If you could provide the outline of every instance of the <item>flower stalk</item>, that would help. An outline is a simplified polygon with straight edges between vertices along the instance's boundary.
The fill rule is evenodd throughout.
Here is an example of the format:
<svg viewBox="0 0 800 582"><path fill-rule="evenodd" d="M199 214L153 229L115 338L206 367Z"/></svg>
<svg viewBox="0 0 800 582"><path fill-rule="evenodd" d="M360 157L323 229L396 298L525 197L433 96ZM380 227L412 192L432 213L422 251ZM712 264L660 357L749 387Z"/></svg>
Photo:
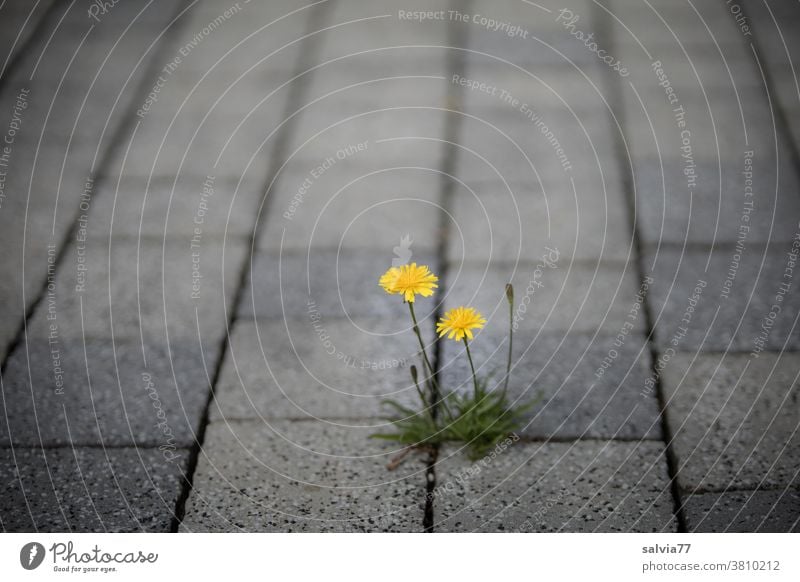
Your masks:
<svg viewBox="0 0 800 582"><path fill-rule="evenodd" d="M494 390L478 377L471 351L471 343L474 338L473 331L483 329L487 322L474 307L461 306L448 310L435 326L439 338L446 337L457 342L463 341L473 383L472 394L455 391L447 393L440 392L440 383L429 358L416 315L414 305L416 296L428 297L434 294L438 279L426 266L414 263L388 269L380 279L379 284L388 294L399 294L408 305L414 333L418 339L429 395L420 386L417 365L411 365L410 371L417 393L428 414L423 414L392 400L385 401L399 413L392 421L396 432L372 434L372 437L403 443L407 447L390 465L390 469L396 467L411 449L424 450L446 441L466 442L470 458L477 459L522 426L524 412L532 407L535 402L513 406L505 398L510 376L513 348L513 314L514 292L511 283L506 285L505 290L509 306L509 344L505 376L502 389ZM436 414L440 405L443 416Z"/></svg>
<svg viewBox="0 0 800 582"><path fill-rule="evenodd" d="M508 283L505 288L506 292L506 296L509 306L509 332L508 353L506 371L502 395L506 395L510 376L512 359L513 337L513 321L514 291L512 283Z"/></svg>
<svg viewBox="0 0 800 582"><path fill-rule="evenodd" d="M464 338L465 349L466 353L469 363L473 380L474 392L476 399L479 397L480 393L478 382L473 360L471 354L469 347L469 344L466 338Z"/></svg>
<svg viewBox="0 0 800 582"><path fill-rule="evenodd" d="M413 329L419 343L424 366L427 370L427 379L430 393L434 404L438 401L439 395L438 384L423 341L415 313L413 302L408 302L410 312L413 325Z"/></svg>

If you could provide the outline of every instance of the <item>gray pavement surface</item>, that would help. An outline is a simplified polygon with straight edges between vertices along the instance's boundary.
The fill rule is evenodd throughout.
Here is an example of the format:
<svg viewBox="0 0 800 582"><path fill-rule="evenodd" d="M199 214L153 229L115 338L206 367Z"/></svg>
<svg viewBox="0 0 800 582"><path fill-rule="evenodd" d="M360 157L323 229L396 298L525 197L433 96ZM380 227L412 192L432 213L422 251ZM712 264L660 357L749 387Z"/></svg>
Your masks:
<svg viewBox="0 0 800 582"><path fill-rule="evenodd" d="M795 62L800 55L800 10L794 2L738 0L739 20L725 0L389 1L130 0L99 11L92 1L5 1L0 4L0 260L6 276L0 283L0 527L5 531L296 531L383 532L799 531L800 525L799 393L800 93ZM519 431L485 457L471 462L457 443L410 453L391 471L403 447L369 437L390 428L385 398L417 406L409 367L421 364L406 305L381 291L376 280L394 261L427 264L440 278L436 294L415 304L424 341L447 390L471 389L463 344L435 342L434 323L450 307L473 304L489 320L472 345L478 368L501 382L507 347L506 282L516 288L512 399L542 398Z"/></svg>

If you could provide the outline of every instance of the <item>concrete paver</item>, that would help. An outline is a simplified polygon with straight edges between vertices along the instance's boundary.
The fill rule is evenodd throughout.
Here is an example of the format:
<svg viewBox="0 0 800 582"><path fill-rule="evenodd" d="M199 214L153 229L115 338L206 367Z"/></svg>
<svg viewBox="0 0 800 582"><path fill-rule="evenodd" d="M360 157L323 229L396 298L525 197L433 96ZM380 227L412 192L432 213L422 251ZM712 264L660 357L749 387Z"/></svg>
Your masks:
<svg viewBox="0 0 800 582"><path fill-rule="evenodd" d="M0 498L0 523L5 531L141 532L168 532L170 528L189 451L177 450L178 460L168 460L156 449L65 448L56 449L4 448L0 450L0 482L2 486Z"/></svg>
<svg viewBox="0 0 800 582"><path fill-rule="evenodd" d="M182 531L298 531L313 532L422 531L425 489L425 471L424 456L414 456L393 473L384 469L395 447L366 439L366 432L320 423L277 421L268 425L260 422L211 423L195 479L194 488L182 526Z"/></svg>
<svg viewBox="0 0 800 582"><path fill-rule="evenodd" d="M695 532L759 532L782 533L796 532L799 530L798 519L800 512L800 495L796 490L789 489L770 491L751 491L701 494L689 496L683 511L687 516L689 530Z"/></svg>
<svg viewBox="0 0 800 582"><path fill-rule="evenodd" d="M729 487L755 489L761 487L786 487L797 483L798 449L800 419L795 404L798 398L797 371L798 362L795 354L786 353L782 355L763 354L754 360L745 355L703 355L679 354L669 362L664 374L664 385L668 402L667 413L675 438L674 446L679 466L679 485L688 490L722 490Z"/></svg>
<svg viewBox="0 0 800 582"><path fill-rule="evenodd" d="M521 402L539 400L539 404L527 415L527 422L520 432L525 437L542 439L551 438L569 439L586 438L657 439L662 436L655 391L650 388L650 356L642 336L635 334L619 338L603 334L595 337L589 334L571 333L526 333L516 333L508 392L512 400ZM470 346L479 377L491 376L490 385L500 390L504 379L508 346L506 334L498 330L488 330L479 334ZM444 343L441 367L445 390L472 391L472 379L462 344L449 341Z"/></svg>
<svg viewBox="0 0 800 582"><path fill-rule="evenodd" d="M410 319L409 310L400 297L387 295L378 285L379 278L392 264L392 248L368 253L339 253L335 250L312 250L310 256L306 253L259 253L253 259L240 308L240 315L244 317L267 318L307 318L314 308L326 319L345 317L389 317L402 320ZM414 305L419 322L429 320L435 306L434 299L421 299ZM435 274L438 270L433 256L417 252L412 259L419 264L428 265Z"/></svg>
<svg viewBox="0 0 800 582"><path fill-rule="evenodd" d="M788 282L784 276L794 243L776 243L769 246L747 245L743 246L732 246L702 250L655 249L648 253L645 263L653 282L650 291L651 311L655 321L657 343L664 351L674 341L680 350L691 351L699 349L716 352L732 351L736 352L773 351L796 348L798 344L798 329L792 324L798 313L798 294L787 294L782 285ZM777 303L781 317L771 316Z"/></svg>
<svg viewBox="0 0 800 582"><path fill-rule="evenodd" d="M472 465L451 448L445 448L437 464L437 481L434 493L436 531L500 532L613 531L674 531L675 527L662 444L655 443L628 443L608 441L595 442L515 444Z"/></svg>
<svg viewBox="0 0 800 582"><path fill-rule="evenodd" d="M612 263L589 264L570 261L554 248L542 250L537 262L526 261L517 265L497 263L486 265L470 263L449 265L450 288L447 293L445 304L447 309L460 305L472 305L489 319L489 327L508 329L509 313L504 284L511 282L515 288L515 313L521 330L588 332L602 331L617 334L626 322L632 324L631 330L644 329L644 317L641 311L641 286L637 284L635 274L624 265Z"/></svg>
<svg viewBox="0 0 800 582"><path fill-rule="evenodd" d="M292 0L263 3L217 0L119 3L93 19L91 0L68 5L40 2L13 53L13 65L0 84L0 135L22 119L10 152L0 149L0 235L6 279L0 285L2 392L0 416L0 526L5 530L142 531L421 531L426 515L438 531L783 531L797 530L796 302L793 275L798 230L797 87L788 57L798 46L790 31L797 12L775 4L776 23L758 2L742 1L754 35L746 34L723 1L689 4L658 0L487 2L333 0L301 6ZM451 444L440 448L437 467L427 471L427 454L413 454L392 473L384 467L401 447L367 437L386 426L385 396L418 406L407 366L419 362L405 304L381 291L376 280L393 262L427 263L441 278L437 295L416 303L421 327L446 386L470 389L461 344L432 345L434 318L453 305L473 304L490 320L473 344L478 363L503 372L508 311L503 284L516 284L516 365L511 397L544 396L515 445L474 465ZM0 8L0 29L16 32L24 11L11 5ZM0 60L11 50L12 34L1 34ZM416 10L441 11L422 23L409 14ZM183 480L198 455L193 490ZM56 394L57 368L63 368L65 395ZM434 478L438 494L426 499L427 478ZM752 150L753 197L747 196L747 181ZM27 340L14 344L26 315Z"/></svg>
<svg viewBox="0 0 800 582"><path fill-rule="evenodd" d="M276 419L280 418L321 419L340 419L343 424L383 426L382 431L389 428L381 418L391 412L382 402L389 398L415 409L421 408L409 369L412 364L418 366L420 382L424 378L418 344L409 326L390 327L384 319L318 319L315 314L314 319L283 321L239 322L234 332L226 355L211 411L211 419ZM429 354L433 350L431 334L426 334Z"/></svg>
<svg viewBox="0 0 800 582"><path fill-rule="evenodd" d="M79 340L50 342L48 337L37 336L18 346L10 358L3 376L3 400L0 405L0 445L37 446L102 445L113 446L136 445L161 446L170 449L190 447L199 429L216 358L214 346L202 353L176 341L168 351L151 342L144 348L139 341Z"/></svg>

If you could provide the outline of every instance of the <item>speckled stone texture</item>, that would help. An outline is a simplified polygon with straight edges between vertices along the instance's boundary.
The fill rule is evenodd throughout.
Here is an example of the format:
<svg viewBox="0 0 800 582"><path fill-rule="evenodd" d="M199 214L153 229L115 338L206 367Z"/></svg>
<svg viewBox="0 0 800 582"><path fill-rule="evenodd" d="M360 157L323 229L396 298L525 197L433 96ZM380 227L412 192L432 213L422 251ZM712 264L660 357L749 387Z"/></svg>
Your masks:
<svg viewBox="0 0 800 582"><path fill-rule="evenodd" d="M588 263L573 261L556 249L551 250L543 249L541 255L530 257L518 264L474 262L451 263L448 268L448 288L444 307L448 309L461 305L474 305L489 321L488 328L507 329L509 313L504 284L511 282L515 289L515 314L519 316L519 329L524 331L587 332L606 332L616 334L627 320L633 324L631 331L644 329L644 321L639 308L642 304L637 300L640 284L633 266L609 262ZM634 310L639 314L635 318L628 317Z"/></svg>
<svg viewBox="0 0 800 582"><path fill-rule="evenodd" d="M97 20L87 17L86 4L41 0L35 8L0 0L0 51L12 50L0 81L0 110L12 115L21 87L31 92L10 156L0 162L0 372L0 529L55 531L422 531L432 508L435 531L696 531L798 531L798 522L800 298L794 254L800 216L796 85L785 49L799 47L796 37L775 34L770 10L787 30L800 21L800 10L741 0L755 33L745 37L724 2L678 3L671 0L563 0L556 2L427 0L338 0L330 2L199 0L125 0ZM473 305L489 320L472 345L480 371L503 381L508 313L504 285L516 285L515 368L508 393L515 399L541 399L513 446L486 462L472 463L449 442L429 474L428 452L410 455L394 472L385 467L401 447L369 436L390 429L384 397L419 407L408 367L420 362L406 304L382 292L377 281L395 259L426 264L441 277L436 295L416 303L422 332L431 343L436 315L457 305ZM471 390L462 344L447 342L430 350L447 389ZM404 18L401 11L455 9L518 27L519 35L470 20ZM573 33L579 30L610 51L630 75L619 74ZM752 213L744 187L751 148L754 192ZM64 369L64 396L55 393L56 366ZM763 326L778 301L782 309L767 333ZM660 61L675 93L668 93L654 60ZM191 493L182 471L197 466ZM29 25L16 37L25 10L33 11ZM691 298L700 279L706 284L699 299ZM559 18L562 5L580 20ZM676 107L686 107L686 134Z"/></svg>
<svg viewBox="0 0 800 582"><path fill-rule="evenodd" d="M54 312L61 337L79 341L81 337L132 339L149 343L164 342L167 337L172 341L191 342L197 346L201 337L205 345L209 337L223 333L231 309L240 271L245 263L249 250L242 241L201 239L198 246L192 247L188 239L169 239L165 241L128 239L109 241L100 237L87 240L84 259L87 270L82 273L77 269L78 249L73 245L66 250L67 258L62 268L58 269L54 283L54 293L39 304L28 325L38 333L47 334Z"/></svg>
<svg viewBox="0 0 800 582"><path fill-rule="evenodd" d="M394 471L388 471L386 465L399 451L392 445L367 438L374 429L356 429L319 422L277 421L269 425L258 421L228 423L214 422L209 427L182 525L182 531L359 532L422 532L426 487L426 454L414 455Z"/></svg>
<svg viewBox="0 0 800 582"><path fill-rule="evenodd" d="M154 52L145 49L155 44L180 4L180 0L167 0L157 9L144 10L141 2L130 3L134 8L120 8L88 33L94 22L77 2L70 9L53 2L3 4L1 40L3 88L0 94L0 111L4 112L3 141L13 152L4 168L4 193L0 215L3 271L10 274L25 271L25 276L6 277L0 288L0 354L5 355L21 324L27 307L37 298L45 284L49 245L70 238L86 178L98 171L98 162L140 97L132 88L148 81L146 61ZM17 98L24 89L28 90L27 102L11 144L5 143ZM26 20L25 28L12 30ZM13 45L13 55L6 52Z"/></svg>
<svg viewBox="0 0 800 582"><path fill-rule="evenodd" d="M91 233L96 238L111 236L116 242L125 239L162 241L172 239L183 241L190 240L198 226L202 231L202 239L220 241L225 237L229 240L247 237L252 231L253 210L257 205L252 192L237 180L201 175L182 176L176 180L170 177L156 177L150 180L143 177L124 175L118 183L108 184L97 193L91 216Z"/></svg>
<svg viewBox="0 0 800 582"><path fill-rule="evenodd" d="M170 530L173 514L182 485L188 457L188 450L162 451L155 449L116 448L112 449L66 447L46 450L26 448L0 449L0 525L4 531L77 532L166 532Z"/></svg>
<svg viewBox="0 0 800 582"><path fill-rule="evenodd" d="M217 350L212 348L205 354L176 342L168 351L155 344L147 344L144 349L139 341L63 341L50 345L45 337L28 337L28 343L19 345L11 357L3 376L3 398L0 402L0 444L7 446L98 445L114 446L135 445L191 447L198 430L210 387L209 370L213 370Z"/></svg>
<svg viewBox="0 0 800 582"><path fill-rule="evenodd" d="M447 447L440 453L436 468L436 487L434 495L434 517L436 531L471 532L552 532L675 531L677 526L673 518L673 507L662 444L651 442L582 441L571 443L524 443L519 441L472 464L455 447Z"/></svg>
<svg viewBox="0 0 800 582"><path fill-rule="evenodd" d="M259 223L259 248L268 250L294 251L301 256L310 246L317 251L321 249L340 250L344 252L385 250L387 263L392 261L392 249L400 244L401 238L408 236L411 261L416 253L435 251L439 240L438 229L441 207L438 191L442 179L439 172L419 161L415 168L403 164L382 164L393 152L383 144L371 144L367 141L366 149L340 161L335 155L343 146L329 153L337 163L324 172L324 179L313 181L313 175L327 159L296 161L281 181L284 185L271 202L263 223ZM299 202L295 197L302 186L305 192ZM376 192L388 194L377 198Z"/></svg>
<svg viewBox="0 0 800 582"><path fill-rule="evenodd" d="M746 491L692 495L685 500L684 510L689 531L698 532L770 532L777 533L800 532L800 492L796 489L767 491Z"/></svg>
<svg viewBox="0 0 800 582"><path fill-rule="evenodd" d="M656 393L645 389L647 379L651 377L649 352L641 335L626 335L618 346L614 336L571 333L560 334L549 332L537 335L529 331L515 335L511 375L508 388L510 397L521 402L539 399L539 403L527 416L528 421L520 433L530 438L639 438L658 439L662 435ZM479 377L491 374L490 386L500 390L504 381L508 346L507 333L496 329L480 332L470 346ZM440 366L445 390L471 391L472 381L463 343L448 341L442 345L443 358Z"/></svg>
<svg viewBox="0 0 800 582"><path fill-rule="evenodd" d="M610 189L605 192L582 192L578 195L568 190L542 190L531 181L503 183L485 177L457 185L453 196L451 229L461 229L457 236L451 237L447 250L447 259L456 263L462 260L506 261L530 260L546 253L546 247L557 248L563 256L588 261L603 259L625 261L632 252L632 232L627 226L627 215L620 189Z"/></svg>
<svg viewBox="0 0 800 582"><path fill-rule="evenodd" d="M792 244L788 243L775 243L768 246L752 245L742 254L732 246L704 250L688 249L684 252L674 248L651 249L646 255L644 266L654 279L648 298L655 322L657 346L663 351L671 346L670 342L677 337L679 351L753 351L765 325L769 331L760 343L765 351L797 350L800 346L800 329L792 324L800 311L800 294L791 292L776 300L780 284L785 283L784 274ZM766 321L775 303L780 303L781 312L774 322ZM706 283L693 303L690 299L697 293L699 280ZM683 321L689 308L694 309L687 321ZM723 289L728 285L731 292L723 297Z"/></svg>
<svg viewBox="0 0 800 582"><path fill-rule="evenodd" d="M757 149L758 154L751 163L756 164L752 171L766 181L761 187L770 194L760 198L754 210L748 214L747 222L743 224L745 198L743 194L741 173L745 157L740 153L723 159L721 179L717 158L701 160L698 172L698 186L691 195L685 185L686 179L682 172L684 161L678 158L638 157L633 164L639 213L639 229L645 242L652 246L670 244L680 247L685 243L710 245L735 244L740 233L739 226L747 226L746 245L774 241L790 241L797 229L797 218L800 213L800 199L790 194L798 190L798 180L792 166L781 164L778 177L781 193L776 199L774 158Z"/></svg>
<svg viewBox="0 0 800 582"><path fill-rule="evenodd" d="M348 317L376 317L404 321L409 319L408 308L399 297L386 295L378 285L379 277L391 266L393 254L391 247L371 252L347 253L334 250L313 250L309 252L257 253L248 267L248 276L239 310L240 317L261 319L270 318L308 318L315 308L325 319ZM429 300L417 302L416 309L420 324L433 313L436 303ZM415 253L412 261L429 266L433 272L438 272L436 260L431 254Z"/></svg>
<svg viewBox="0 0 800 582"><path fill-rule="evenodd" d="M420 402L410 372L410 365L416 365L420 384L425 384L418 343L408 324L380 319L323 319L317 320L291 320L240 321L234 330L215 393L215 401L211 408L211 418L241 419L246 418L345 419L374 418L392 413L384 401L388 398L414 408L420 408ZM426 339L428 353L433 354L432 334L428 332Z"/></svg>
<svg viewBox="0 0 800 582"><path fill-rule="evenodd" d="M706 355L680 354L671 360L663 375L669 423L674 434L673 446L678 459L680 486L689 492L720 491L729 488L785 487L797 483L797 468L800 463L800 443L797 372L800 367L800 357L793 352L781 355L765 354L754 360L747 355Z"/></svg>

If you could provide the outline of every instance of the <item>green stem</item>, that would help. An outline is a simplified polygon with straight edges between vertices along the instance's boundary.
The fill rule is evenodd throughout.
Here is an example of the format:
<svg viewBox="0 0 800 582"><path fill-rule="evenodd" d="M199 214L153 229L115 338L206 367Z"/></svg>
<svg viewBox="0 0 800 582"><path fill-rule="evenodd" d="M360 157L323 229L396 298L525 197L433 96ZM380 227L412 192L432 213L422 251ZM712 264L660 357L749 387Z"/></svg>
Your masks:
<svg viewBox="0 0 800 582"><path fill-rule="evenodd" d="M479 392L478 383L473 361L469 347L469 345L466 337L464 337L464 340L466 352L469 362L472 374L473 381L475 393L475 397L478 398L479 396Z"/></svg>
<svg viewBox="0 0 800 582"><path fill-rule="evenodd" d="M435 378L432 366L428 358L418 325L414 309L414 305L413 302L407 302L409 306L414 331L418 339L420 346L424 364L428 371L428 375L432 397L432 404L437 404L439 391L437 382Z"/></svg>
<svg viewBox="0 0 800 582"><path fill-rule="evenodd" d="M416 389L424 407L427 409L431 419L435 421L433 406L428 404L427 398L425 396L423 391L419 387L417 375L415 366L412 366L412 378L414 382Z"/></svg>
<svg viewBox="0 0 800 582"><path fill-rule="evenodd" d="M509 327L509 342L506 375L503 388L502 395L505 396L508 386L510 375L512 360L513 332L513 311L514 313L513 305L511 301L509 301L510 326Z"/></svg>

